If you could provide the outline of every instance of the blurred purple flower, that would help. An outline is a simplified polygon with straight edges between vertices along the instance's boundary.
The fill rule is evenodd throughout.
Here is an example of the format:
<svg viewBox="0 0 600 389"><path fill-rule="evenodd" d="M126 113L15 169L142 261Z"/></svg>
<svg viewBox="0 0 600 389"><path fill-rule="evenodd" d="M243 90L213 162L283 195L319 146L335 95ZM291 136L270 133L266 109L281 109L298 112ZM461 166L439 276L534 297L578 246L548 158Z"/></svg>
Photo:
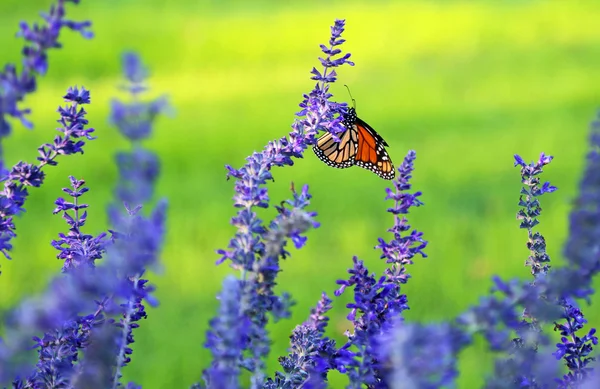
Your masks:
<svg viewBox="0 0 600 389"><path fill-rule="evenodd" d="M454 379L458 376L456 351L463 346L464 340L460 332L446 323L422 325L415 323L406 323L400 318L395 318L389 331L380 334L377 340L376 355L381 381L372 387L397 389L406 388L428 388L455 387Z"/></svg>
<svg viewBox="0 0 600 389"><path fill-rule="evenodd" d="M148 76L148 69L142 64L141 59L136 53L130 52L126 52L123 56L122 62L124 75L128 83L121 88L125 90L131 95L132 101L127 103L114 98L111 103L111 114L110 119L111 123L117 127L122 134L132 142L136 143L144 139L150 137L155 120L159 114L170 112L172 109L169 104L166 96L162 96L154 100L147 102L140 101L139 94L148 89L145 83Z"/></svg>
<svg viewBox="0 0 600 389"><path fill-rule="evenodd" d="M60 33L63 27L80 32L84 38L91 38L93 35L89 29L91 23L87 21L83 22L76 22L65 19L65 3L70 2L78 4L80 0L57 0L56 4L52 5L48 14L43 13L42 17L46 23L42 25L34 24L30 26L25 22L21 22L19 36L23 37L27 42L22 51L23 57L23 67L19 75L15 65L9 64L5 65L4 69L0 74L0 141L10 134L11 128L8 117L19 119L26 128L32 128L32 124L24 116L30 113L30 109L19 109L18 105L26 95L36 90L36 75L45 75L48 69L47 51L52 48L60 48L61 44L58 41ZM3 159L3 154L0 146L0 164Z"/></svg>
<svg viewBox="0 0 600 389"><path fill-rule="evenodd" d="M588 299L594 291L591 285L593 276L600 272L600 220L600 152L598 148L600 144L600 120L596 119L592 124L589 139L589 149L586 159L586 166L580 183L578 196L574 202L569 219L569 234L564 249L564 255L568 262L570 268L578 270L573 272L563 287L573 289L578 289L578 297Z"/></svg>
<svg viewBox="0 0 600 389"><path fill-rule="evenodd" d="M247 331L250 326L246 317L240 316L241 296L240 284L236 278L230 275L223 280L223 287L219 296L220 306L219 315L209 322L210 328L207 334L206 347L210 349L213 355L213 364L204 372L204 379L208 387L219 388L229 388L234 389L240 387L238 380L242 358L242 350L248 339Z"/></svg>

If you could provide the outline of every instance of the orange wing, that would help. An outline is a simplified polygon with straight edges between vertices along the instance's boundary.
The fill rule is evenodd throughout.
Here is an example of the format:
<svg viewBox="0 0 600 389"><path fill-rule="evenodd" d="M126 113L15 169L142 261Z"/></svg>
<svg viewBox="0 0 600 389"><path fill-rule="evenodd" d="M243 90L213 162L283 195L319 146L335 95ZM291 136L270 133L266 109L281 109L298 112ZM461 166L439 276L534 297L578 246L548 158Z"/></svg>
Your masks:
<svg viewBox="0 0 600 389"><path fill-rule="evenodd" d="M395 170L392 162L385 148L388 145L382 137L378 134L365 122L357 117L355 127L358 134L358 146L356 155L355 164L373 172L384 179L390 180L395 177Z"/></svg>

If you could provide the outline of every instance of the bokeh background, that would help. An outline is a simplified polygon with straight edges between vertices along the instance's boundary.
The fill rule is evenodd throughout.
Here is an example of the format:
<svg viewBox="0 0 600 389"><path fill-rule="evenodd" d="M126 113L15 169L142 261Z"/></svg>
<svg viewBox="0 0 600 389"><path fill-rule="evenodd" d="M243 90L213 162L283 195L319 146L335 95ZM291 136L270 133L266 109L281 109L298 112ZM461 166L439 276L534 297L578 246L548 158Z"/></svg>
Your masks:
<svg viewBox="0 0 600 389"><path fill-rule="evenodd" d="M184 388L198 380L210 357L203 345L207 322L216 313L216 296L224 275L231 272L227 265L215 266L215 249L226 247L235 229L231 228L233 181L226 181L224 164L242 165L246 156L289 131L303 93L312 90L309 70L318 64L319 44L326 41L334 18L347 19L344 49L352 53L356 66L341 68L333 91L337 100L349 101L344 82L350 86L360 115L388 141L391 158L398 164L410 148L418 151L413 186L423 192L424 206L410 213L410 220L430 242L427 259L418 259L409 270L413 277L405 288L411 309L405 313L407 320L428 321L454 318L490 289L490 276L528 277L526 235L515 218L520 186L519 170L513 167L513 153L532 161L543 151L556 157L543 176L561 190L543 197L540 230L547 239L549 253L556 267L562 263L562 247L568 233L567 217L583 169L587 131L600 103L600 34L598 5L591 1L426 1L249 1L85 0L78 6L69 5L68 15L76 20L91 19L96 37L88 41L66 30L61 37L64 49L50 51L50 73L39 81L39 90L22 105L33 109L34 131L28 131L15 122L15 131L5 144L7 164L35 160L37 147L55 136L56 109L67 86L83 85L92 91L89 120L100 138L86 146L85 154L60 159L58 168L49 168L45 186L31 192L26 214L19 218L12 262L1 258L0 308L3 312L24 296L38 294L62 266L49 242L68 227L58 216L52 215L53 204L71 175L85 179L91 190L85 197L90 205L87 232L96 234L106 228L105 209L116 181L115 151L130 147L107 121L111 97L120 96L120 54L125 50L137 50L152 72L150 97L168 93L177 115L159 119L152 139L145 144L160 155L163 165L156 196L169 198L168 231L161 274L151 274L161 304L136 331L133 359L124 376L148 388ZM276 169L270 197L277 202L289 197L290 182L310 185L321 228L309 233L309 244L284 263L278 289L291 292L297 301L292 318L272 326L273 344L270 372L277 368L277 357L285 352L292 327L304 319L323 291L332 293L356 254L377 272L384 268L374 247L393 221L383 200L388 182L361 168L338 170L329 168L309 152L291 168ZM21 40L14 37L20 20L39 21L38 12L49 8L51 0L1 0L0 5L0 64L20 61ZM478 387L491 364L481 341L460 355L461 388ZM345 297L336 300L328 333L340 341L347 327ZM584 310L592 325L600 323L600 311L593 306ZM343 387L345 378L332 375L333 387Z"/></svg>

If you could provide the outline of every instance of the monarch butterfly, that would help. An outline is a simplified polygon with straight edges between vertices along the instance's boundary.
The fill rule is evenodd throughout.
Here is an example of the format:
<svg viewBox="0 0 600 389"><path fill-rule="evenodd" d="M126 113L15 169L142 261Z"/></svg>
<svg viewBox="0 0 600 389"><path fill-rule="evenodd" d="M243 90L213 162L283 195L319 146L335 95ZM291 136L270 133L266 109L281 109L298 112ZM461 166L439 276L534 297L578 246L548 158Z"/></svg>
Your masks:
<svg viewBox="0 0 600 389"><path fill-rule="evenodd" d="M320 137L313 149L318 158L330 166L337 168L346 168L356 165L371 171L384 179L390 180L395 177L395 170L392 162L385 148L388 144L374 129L361 119L357 117L355 108L349 108L347 115L344 117L343 124L346 130L341 137L340 142L335 142L330 132L328 132Z"/></svg>

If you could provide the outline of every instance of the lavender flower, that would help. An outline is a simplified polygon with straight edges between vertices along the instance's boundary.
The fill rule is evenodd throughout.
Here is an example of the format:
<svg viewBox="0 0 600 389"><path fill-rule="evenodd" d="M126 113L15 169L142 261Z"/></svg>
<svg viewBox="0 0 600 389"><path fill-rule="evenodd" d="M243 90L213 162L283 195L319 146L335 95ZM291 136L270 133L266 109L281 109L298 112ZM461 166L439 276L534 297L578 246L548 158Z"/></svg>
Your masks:
<svg viewBox="0 0 600 389"><path fill-rule="evenodd" d="M490 297L483 299L479 306L474 307L460 317L458 321L469 334L481 331L485 334L493 350L502 351L496 362L495 376L488 378L488 387L493 388L526 387L531 388L546 387L545 381L548 374L539 375L540 366L550 364L536 351L548 348L549 342L548 337L542 333L541 323L555 321L561 316L567 318L566 329L578 318L568 316L576 313L567 302L573 297L582 297L577 286L565 286L569 281L574 279L573 273L577 273L578 269L568 268L556 269L549 273L549 258L545 252L545 242L541 234L530 232L537 222L541 208L536 197L544 193L555 191L556 187L546 183L540 186L537 176L541 173L542 167L550 162L553 158L542 153L538 162L527 164L517 154L515 166L521 165L522 182L528 187L522 189L520 203L523 208L518 214L522 228L527 228L529 237L528 247L532 253L527 263L531 267L536 282L531 283L518 281L506 282L495 276L495 288L503 297ZM572 347L562 344L555 355L566 356L565 347ZM518 337L511 339L510 330L517 332ZM579 362L583 361L587 355L579 354ZM588 341L593 341L592 332ZM567 360L567 365L574 365ZM572 348L575 354L583 348L576 351ZM519 314L519 308L523 313Z"/></svg>
<svg viewBox="0 0 600 389"><path fill-rule="evenodd" d="M70 388L69 381L74 371L74 366L78 359L78 352L87 345L92 328L103 321L103 308L107 301L105 298L102 302L97 303L98 307L94 313L67 322L58 329L44 334L43 338L33 337L37 344L39 357L36 372L27 382L33 386L46 384L58 388ZM82 233L80 229L85 223L87 216L87 211L80 215L79 210L87 208L88 204L79 204L78 199L88 191L83 180L78 180L71 176L69 178L73 189L63 188L64 191L73 197L73 204L60 198L54 203L58 206L53 213L62 212L63 216L70 228L69 235L59 234L60 240L51 243L60 252L57 257L64 260L63 273L82 266L95 266L95 260L102 258L105 248L105 233L101 233L96 237ZM69 211L74 212L74 217L70 215Z"/></svg>
<svg viewBox="0 0 600 389"><path fill-rule="evenodd" d="M57 121L63 126L57 129L63 135L58 135L54 138L54 142L45 144L39 147L38 165L31 164L20 161L2 178L4 182L4 188L0 193L0 251L10 260L8 253L12 248L10 241L16 236L15 229L12 219L14 215L18 215L24 211L23 205L28 195L27 186L39 187L43 182L45 175L42 169L45 165L53 166L57 165L56 157L60 154L67 155L78 153L83 153L84 138L91 140L96 139L89 134L95 132L93 128L86 129L88 121L85 117L87 112L79 105L90 104L90 96L88 91L83 88L69 88L63 99L72 104L58 108L61 118Z"/></svg>
<svg viewBox="0 0 600 389"><path fill-rule="evenodd" d="M311 93L305 96L300 106L302 110L296 115L303 118L292 125L293 131L286 137L268 143L263 151L253 153L242 168L238 169L227 166L228 176L236 179L234 205L240 211L231 221L239 230L229 244L229 250L218 250L221 258L218 262L230 261L230 265L241 272L241 296L240 317L250 321L248 342L239 345L240 353L249 352L249 356L241 359L240 365L252 372L252 388L262 387L264 379L264 360L269 351L269 342L265 328L268 321L266 314L270 312L275 320L289 316L290 297L285 294L278 296L274 294L275 277L279 270L279 256L285 257L289 254L284 249L285 238L292 239L297 248L304 246L306 239L300 235L310 226L317 226L312 220L314 214L303 211L310 197L306 186L300 195L294 191L294 200L290 203L292 209L278 208L280 214L267 230L254 211L254 207L268 208L269 198L265 183L273 178L271 171L272 166L284 166L293 164L292 158L300 158L305 150L316 141L318 130L328 130L335 134L342 132L341 117L345 111L345 104L330 103L329 84L337 79L334 68L346 64L354 65L349 61L350 53L338 57L342 50L335 48L345 42L341 37L345 24L344 20L337 20L331 30L329 46L320 46L326 58L319 58L325 70L321 72L315 69L311 72L317 84ZM213 366L225 363L215 358Z"/></svg>
<svg viewBox="0 0 600 389"><path fill-rule="evenodd" d="M141 101L139 95L147 89L145 83L148 73L137 53L124 53L123 58L123 70L128 83L122 88L130 93L133 102L127 103L114 99L111 104L111 121L119 130L133 145L133 151L121 152L117 153L116 158L120 176L116 190L117 203L112 206L120 209L123 202L130 204L141 204L150 200L154 191L160 168L160 162L156 154L141 147L140 141L147 138L151 135L155 120L160 113L166 112L170 109L166 95L147 103Z"/></svg>
<svg viewBox="0 0 600 389"><path fill-rule="evenodd" d="M89 29L91 23L87 21L83 22L76 22L65 19L65 3L70 2L78 4L80 0L57 0L56 4L52 5L48 14L41 14L47 24L43 25L35 24L31 26L24 22L20 22L20 31L18 35L23 37L27 43L23 50L23 67L19 75L15 66L11 64L5 65L4 69L0 74L0 139L9 135L12 127L8 121L8 117L19 119L24 126L31 128L33 124L24 117L30 113L30 109L19 109L18 105L26 95L36 90L36 75L45 75L48 69L47 50L62 47L58 40L61 31L63 27L80 32L84 38L91 38L93 35ZM2 151L0 147L0 162L3 158Z"/></svg>
<svg viewBox="0 0 600 389"><path fill-rule="evenodd" d="M414 323L406 323L400 318L396 318L390 331L379 335L376 358L380 361L380 371L383 381L378 387L395 389L406 388L427 388L454 387L454 379L458 376L456 352L463 346L464 339L461 338L461 333L446 323L425 325L421 325Z"/></svg>
<svg viewBox="0 0 600 389"><path fill-rule="evenodd" d="M524 186L521 190L521 195L519 199L519 204L522 208L517 212L517 219L521 221L520 228L528 229L528 237L527 248L532 252L525 264L531 268L532 275L536 277L540 272L545 274L548 272L550 259L546 253L546 245L544 237L538 232L533 233L533 229L539 222L537 219L541 212L541 207L537 198L545 193L549 193L554 192L557 188L546 181L541 187L539 178L537 176L543 172L543 166L549 164L553 158L542 153L538 161L526 164L519 155L515 155L515 166L521 166L521 179Z"/></svg>
<svg viewBox="0 0 600 389"><path fill-rule="evenodd" d="M240 316L240 299L241 295L240 284L234 276L229 276L224 279L222 291L219 298L221 304L219 315L210 321L210 329L207 334L206 347L210 349L216 362L205 372L204 379L208 387L239 389L238 377L240 373L240 363L242 359L241 348L247 341L247 330L249 326L248 319Z"/></svg>
<svg viewBox="0 0 600 389"><path fill-rule="evenodd" d="M132 265L123 270L124 283L118 297L123 301L120 305L120 319L116 322L121 334L114 339L117 352L116 366L111 381L113 389L118 387L122 369L131 361L132 350L131 345L134 341L133 330L139 327L139 321L147 317L143 300L156 304L150 293L155 289L142 276L148 266L153 266L158 260L158 254L161 250L164 233L164 216L166 209L166 201L162 200L151 212L151 218L147 220L137 214L145 203L152 197L158 176L160 164L159 158L153 153L142 148L139 142L150 135L155 116L167 108L166 96L147 104L140 101L138 94L147 89L143 84L148 72L143 66L139 57L133 53L126 53L123 57L123 70L129 84L124 87L133 96L133 102L129 104L114 100L112 104L111 120L119 129L121 133L134 144L133 152L119 152L116 157L120 177L116 190L116 202L108 207L109 217L112 226L121 231L127 231L125 236L118 236L113 255ZM127 215L122 215L121 204L125 204ZM134 208L130 209L128 204L134 204Z"/></svg>
<svg viewBox="0 0 600 389"><path fill-rule="evenodd" d="M410 180L417 154L411 149L398 169L399 175L393 182L396 192L387 189L386 199L394 200L394 207L387 210L394 215L394 226L388 230L394 237L389 243L380 238L378 247L382 252L381 258L391 265L379 279L369 272L362 262L355 257L353 261L354 267L348 271L352 276L347 280L339 280L338 284L343 285L336 292L337 297L348 287L354 286L354 301L346 306L352 310L347 318L353 322L354 332L347 334L349 340L341 349L356 350L353 366L347 369L351 388L360 388L364 384L370 387L378 387L384 379L381 374L381 367L375 352L378 347L377 340L380 335L389 331L391 325L408 307L406 295L401 293L401 285L407 282L406 265L413 263L412 259L416 254L426 257L423 251L427 244L422 238L422 233L415 230L405 236L401 234L411 229L406 218L398 216L408 213L409 209L423 204L418 198L422 192L408 193L411 188Z"/></svg>
<svg viewBox="0 0 600 389"><path fill-rule="evenodd" d="M111 115L110 120L126 138L133 142L137 142L147 138L151 135L154 122L159 114L167 112L171 110L166 96L162 96L154 100L147 102L141 101L139 95L149 89L145 84L148 75L148 71L137 54L132 52L126 52L122 59L123 71L128 83L121 87L131 95L132 102L128 103L123 102L117 99L113 99L111 103Z"/></svg>
<svg viewBox="0 0 600 389"><path fill-rule="evenodd" d="M570 289L576 288L577 297L588 299L593 292L591 285L592 277L600 271L600 243L598 239L600 235L600 153L598 149L600 145L600 120L596 120L592 125L589 139L590 149L586 157L587 161L583 176L579 185L579 194L573 205L569 220L569 236L564 248L564 254L570 267L579 270L571 272L569 279L564 282L564 287Z"/></svg>
<svg viewBox="0 0 600 389"><path fill-rule="evenodd" d="M324 385L326 380L325 372L331 368L327 361L337 361L342 369L346 361L341 361L338 355L334 340L323 336L329 319L325 314L331 309L331 301L324 292L316 307L311 310L311 314L308 320L295 328L291 336L291 346L289 355L278 358L284 372L276 372L274 379L267 379L264 389L288 389L302 387L314 387Z"/></svg>
<svg viewBox="0 0 600 389"><path fill-rule="evenodd" d="M141 278L147 269L156 267L163 244L165 232L164 228L167 203L163 199L157 205L148 218L138 214L141 208L127 209L127 215L122 215L117 209L110 213L111 225L115 226L117 240L107 249L108 265L118 269L117 276L119 280L118 288L114 289L112 294L115 304L120 301L116 310L120 318L115 324L120 330L120 335L113 339L115 344L109 344L105 347L116 347L117 352L115 365L115 369L111 383L113 388L117 388L121 377L121 369L129 363L132 352L131 345L134 341L133 330L139 327L138 321L147 317L145 310L144 301L153 306L159 304L152 294L155 288L148 284L148 280ZM113 332L107 329L108 334Z"/></svg>
<svg viewBox="0 0 600 389"><path fill-rule="evenodd" d="M73 197L73 202L68 202L62 198L58 198L55 203L56 207L53 212L54 214L61 213L70 227L68 235L62 233L58 234L60 239L52 241L52 244L59 252L56 258L64 260L63 271L65 272L74 267L84 265L93 267L96 260L101 258L104 250L104 241L107 233L102 233L95 237L87 234L83 234L80 229L84 226L87 219L87 211L84 211L82 215L79 211L87 208L88 204L79 204L79 198L90 189L83 187L85 181L76 179L72 176L70 176L71 185L73 189L63 188L63 191Z"/></svg>
<svg viewBox="0 0 600 389"><path fill-rule="evenodd" d="M582 313L574 303L565 303L563 317L565 320L565 324L561 324L555 323L555 330L559 330L562 336L561 342L556 345L558 349L553 355L558 359L564 359L569 372L563 376L562 380L557 380L560 388L568 388L575 387L589 377L593 370L589 365L595 358L589 356L592 351L592 346L598 344L598 339L595 335L596 329L592 328L586 335L580 338L576 335L577 331L581 330L587 322Z"/></svg>

